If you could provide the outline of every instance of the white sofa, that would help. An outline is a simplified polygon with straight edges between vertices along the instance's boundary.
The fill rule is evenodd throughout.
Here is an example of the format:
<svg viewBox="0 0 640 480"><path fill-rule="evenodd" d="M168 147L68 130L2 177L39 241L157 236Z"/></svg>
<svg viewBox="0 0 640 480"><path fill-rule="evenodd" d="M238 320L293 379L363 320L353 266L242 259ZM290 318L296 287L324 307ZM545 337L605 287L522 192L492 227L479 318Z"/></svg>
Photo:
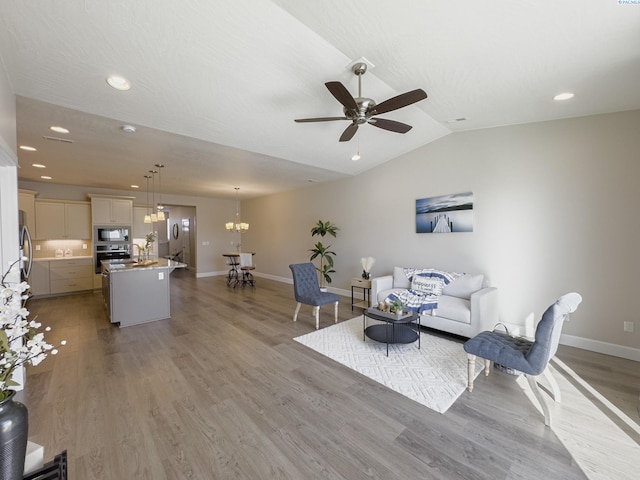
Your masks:
<svg viewBox="0 0 640 480"><path fill-rule="evenodd" d="M483 274L464 274L443 287L442 292L438 299L438 309L424 311L421 316L421 324L428 327L469 338L485 330L492 330L498 322L498 289L489 286ZM393 275L389 275L372 279L371 293L370 298L372 307L383 301L391 294L410 288L411 282L402 267L395 267Z"/></svg>

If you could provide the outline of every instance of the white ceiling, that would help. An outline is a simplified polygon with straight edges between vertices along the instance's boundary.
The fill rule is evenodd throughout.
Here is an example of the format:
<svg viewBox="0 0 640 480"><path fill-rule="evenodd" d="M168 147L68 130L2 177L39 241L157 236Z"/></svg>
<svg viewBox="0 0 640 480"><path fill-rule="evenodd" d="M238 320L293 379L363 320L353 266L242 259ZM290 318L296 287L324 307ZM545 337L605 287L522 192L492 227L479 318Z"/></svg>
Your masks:
<svg viewBox="0 0 640 480"><path fill-rule="evenodd" d="M244 199L359 173L456 131L539 121L640 108L640 5L618 5L616 0L517 1L353 0L135 0L6 0L0 3L0 54L17 97L18 143L38 147L38 152L19 151L20 179L39 180L44 170L33 168L31 163L45 163L52 182L123 190L133 183L144 186L144 176L155 163L163 163L163 192L218 197L234 197L236 185ZM342 116L341 106L323 85L326 81L339 80L356 96L357 80L347 66L362 56L376 66L363 76L363 95L379 102L406 91L422 87L430 97L414 105L383 115L414 126L405 136L364 125L350 143L337 142L348 122L294 123L293 118ZM113 91L104 80L112 72L125 76L133 85L128 92ZM576 93L576 99L560 103L551 99L554 94L569 90ZM65 136L47 130L53 123L67 127L71 132ZM44 140L44 135L69 138L73 144ZM125 134L120 128L124 123L138 127L135 134ZM359 148L362 158L358 163L350 159ZM456 117L468 120L449 124Z"/></svg>

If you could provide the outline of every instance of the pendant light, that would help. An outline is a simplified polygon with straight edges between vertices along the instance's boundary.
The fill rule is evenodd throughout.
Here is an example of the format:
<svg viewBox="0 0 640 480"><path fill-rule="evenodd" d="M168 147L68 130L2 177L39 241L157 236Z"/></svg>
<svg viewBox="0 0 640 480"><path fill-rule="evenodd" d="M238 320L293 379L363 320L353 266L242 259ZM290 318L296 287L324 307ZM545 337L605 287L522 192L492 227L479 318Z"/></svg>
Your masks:
<svg viewBox="0 0 640 480"><path fill-rule="evenodd" d="M249 224L241 222L240 217L240 213L239 208L240 206L238 197L239 187L235 187L236 195L236 210L235 217L234 221L225 223L225 228L229 231L233 231L238 232L245 231L249 229Z"/></svg>
<svg viewBox="0 0 640 480"><path fill-rule="evenodd" d="M152 174L152 204L153 206L151 216L151 222L155 224L158 220L157 214L155 210L155 175L159 172L155 170L151 170L148 172Z"/></svg>
<svg viewBox="0 0 640 480"><path fill-rule="evenodd" d="M146 202L147 212L144 217L144 223L147 224L152 224L149 205L149 179L152 177L149 175L145 175L147 192L146 197Z"/></svg>
<svg viewBox="0 0 640 480"><path fill-rule="evenodd" d="M158 188L159 198L159 202L157 206L157 217L158 221L165 221L164 205L162 203L162 196L161 190L162 192L161 175L161 169L165 166L162 164L154 164L158 169L159 186Z"/></svg>

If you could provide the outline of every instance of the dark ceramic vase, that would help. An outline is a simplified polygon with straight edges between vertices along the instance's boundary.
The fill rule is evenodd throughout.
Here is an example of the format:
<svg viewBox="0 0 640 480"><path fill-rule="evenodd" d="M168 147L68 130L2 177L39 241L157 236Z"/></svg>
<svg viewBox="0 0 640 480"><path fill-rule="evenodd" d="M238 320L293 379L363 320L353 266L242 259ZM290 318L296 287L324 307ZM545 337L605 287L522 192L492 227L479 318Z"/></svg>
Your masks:
<svg viewBox="0 0 640 480"><path fill-rule="evenodd" d="M23 478L26 451L28 435L28 411L26 406L13 400L15 394L12 390L8 397L4 400L0 402L0 478L4 480L18 480Z"/></svg>

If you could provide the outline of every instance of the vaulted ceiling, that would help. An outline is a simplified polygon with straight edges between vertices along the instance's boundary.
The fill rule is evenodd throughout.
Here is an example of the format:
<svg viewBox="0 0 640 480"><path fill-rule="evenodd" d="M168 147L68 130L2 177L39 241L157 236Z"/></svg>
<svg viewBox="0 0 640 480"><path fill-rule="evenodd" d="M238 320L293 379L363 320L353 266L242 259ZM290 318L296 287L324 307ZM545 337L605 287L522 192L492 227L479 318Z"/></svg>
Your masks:
<svg viewBox="0 0 640 480"><path fill-rule="evenodd" d="M6 0L0 3L0 55L17 98L18 144L36 147L37 152L19 151L19 179L39 181L42 174L52 176L51 182L127 190L131 184L145 185L144 175L157 163L163 164L163 191L170 193L232 198L238 185L244 199L357 174L453 132L640 108L640 5L619 5L616 0L511 1L355 0L184 0ZM349 66L363 56L373 66L362 78L362 94L378 102L418 87L428 92L428 99L382 116L414 126L406 135L364 125L350 142L337 142L348 122L294 123L294 118L342 116L342 107L324 86L327 81L341 81L355 97L359 85ZM104 81L110 73L125 76L133 86L126 92L114 90ZM563 102L552 101L554 94L573 91L576 98ZM52 124L67 127L68 135L49 131ZM136 126L136 133L123 132L122 125ZM33 163L46 164L46 169L34 168ZM350 159L359 150L360 161Z"/></svg>

